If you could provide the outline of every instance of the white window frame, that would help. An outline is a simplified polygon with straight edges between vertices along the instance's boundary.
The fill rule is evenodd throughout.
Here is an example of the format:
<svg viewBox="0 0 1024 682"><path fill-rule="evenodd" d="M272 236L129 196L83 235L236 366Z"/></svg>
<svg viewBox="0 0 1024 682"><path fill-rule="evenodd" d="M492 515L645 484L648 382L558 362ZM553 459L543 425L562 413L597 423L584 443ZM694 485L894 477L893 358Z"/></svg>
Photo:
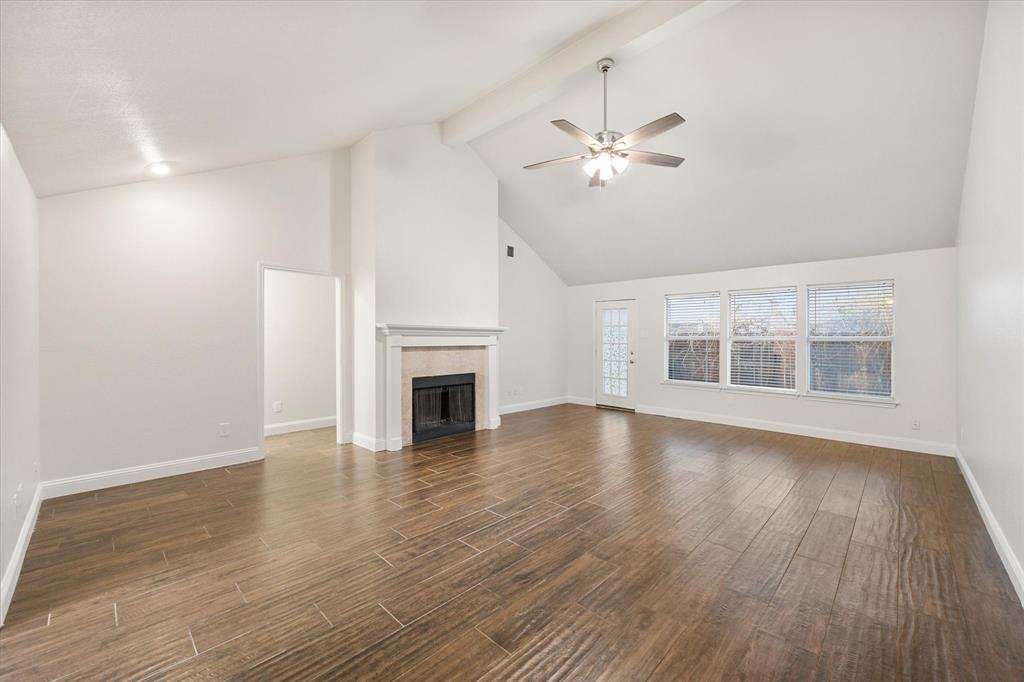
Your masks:
<svg viewBox="0 0 1024 682"><path fill-rule="evenodd" d="M896 284L895 279L884 278L869 280L819 283L806 285L804 301L807 312L804 322L804 336L805 360L804 365L806 388L805 395L815 398L848 402L873 403L885 405L895 405L899 403L896 397L896 334L897 315ZM834 340L851 342L864 341L888 341L890 345L890 396L876 396L811 390L811 357L810 348L812 341L832 341ZM888 336L811 336L810 331L810 292L812 288L821 287L859 286L892 283L892 334Z"/></svg>
<svg viewBox="0 0 1024 682"><path fill-rule="evenodd" d="M800 310L800 285L787 285L789 286L765 287L742 289L731 289L727 291L724 314L727 336L727 342L725 346L726 378L725 389L732 391L751 392L790 396L799 396L801 383L800 370L801 363L799 358L801 329ZM794 341L794 385L793 389L732 384L732 358L731 349L734 341ZM734 336L732 332L732 295L742 293L769 293L794 291L795 300L795 333L791 336Z"/></svg>
<svg viewBox="0 0 1024 682"><path fill-rule="evenodd" d="M721 389L723 385L722 356L723 341L722 336L722 290L712 290L701 292L664 294L662 315L663 321L663 372L662 383L669 385L717 389ZM713 382L673 379L669 378L669 349L670 341L678 341L681 340L685 341L694 340L717 340L719 344L719 365L718 380ZM668 332L668 301L673 298L706 297L716 295L719 299L719 328L717 336L684 335L680 336L670 336Z"/></svg>

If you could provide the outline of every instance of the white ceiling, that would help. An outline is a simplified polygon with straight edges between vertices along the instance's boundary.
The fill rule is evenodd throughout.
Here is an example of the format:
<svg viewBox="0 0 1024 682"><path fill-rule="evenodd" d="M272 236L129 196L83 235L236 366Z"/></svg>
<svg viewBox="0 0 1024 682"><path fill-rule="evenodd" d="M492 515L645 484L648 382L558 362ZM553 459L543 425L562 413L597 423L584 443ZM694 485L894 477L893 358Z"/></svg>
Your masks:
<svg viewBox="0 0 1024 682"><path fill-rule="evenodd" d="M146 179L145 164L164 158L174 163L176 173L193 172L349 145L370 130L441 120L551 53L560 45L635 4L631 1L575 2L538 1L442 2L19 2L4 0L0 16L0 118L38 195L42 196Z"/></svg>
<svg viewBox="0 0 1024 682"><path fill-rule="evenodd" d="M570 284L576 284L874 254L946 246L954 244L986 7L981 2L744 2L672 40L622 62L610 75L609 127L625 132L675 110L688 122L641 147L688 158L678 170L634 165L602 191L587 188L585 175L574 165L525 172L524 164L582 152L582 147L547 123L563 117L592 132L601 128L600 80L596 70L588 82L477 139L471 144L499 177L501 216Z"/></svg>

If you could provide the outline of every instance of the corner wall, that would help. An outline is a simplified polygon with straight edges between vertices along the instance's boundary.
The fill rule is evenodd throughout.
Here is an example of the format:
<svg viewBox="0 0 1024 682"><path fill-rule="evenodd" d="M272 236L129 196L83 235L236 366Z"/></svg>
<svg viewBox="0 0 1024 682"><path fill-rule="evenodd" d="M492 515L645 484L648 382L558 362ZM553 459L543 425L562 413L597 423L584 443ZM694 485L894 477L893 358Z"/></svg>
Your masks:
<svg viewBox="0 0 1024 682"><path fill-rule="evenodd" d="M962 202L958 239L958 319L959 349L958 360L959 452L963 469L1019 597L1024 601L1024 452L1024 212L1022 192L1024 181L1024 110L1022 106L1022 37L1024 33L1024 6L1017 2L990 2L988 12Z"/></svg>
<svg viewBox="0 0 1024 682"><path fill-rule="evenodd" d="M499 218L500 325L508 328L499 339L499 358L501 378L500 411L506 413L538 408L566 402L568 382L566 349L568 334L568 287L509 225ZM514 258L507 255L507 246L514 247Z"/></svg>
<svg viewBox="0 0 1024 682"><path fill-rule="evenodd" d="M258 393L258 263L322 271L331 270L330 153L325 153L47 198L40 201L40 276L42 461L48 497L260 458L261 423ZM219 436L220 423L230 423L228 436Z"/></svg>
<svg viewBox="0 0 1024 682"><path fill-rule="evenodd" d="M37 199L25 175L5 130L0 126L0 271L0 421L0 569L0 624L7 612L38 510L40 466L39 311L39 251Z"/></svg>
<svg viewBox="0 0 1024 682"><path fill-rule="evenodd" d="M638 329L636 390L638 411L904 449L950 455L954 453L956 413L956 331L955 324L956 249L950 248L850 259L825 261L569 287L569 391L572 401L594 403L594 301L632 298L637 300ZM886 407L833 400L664 384L664 295L798 285L798 326L806 319L806 285L884 279L895 279L894 384L898 407ZM806 373L806 348L797 343L798 383ZM914 419L921 421L919 431L911 428Z"/></svg>

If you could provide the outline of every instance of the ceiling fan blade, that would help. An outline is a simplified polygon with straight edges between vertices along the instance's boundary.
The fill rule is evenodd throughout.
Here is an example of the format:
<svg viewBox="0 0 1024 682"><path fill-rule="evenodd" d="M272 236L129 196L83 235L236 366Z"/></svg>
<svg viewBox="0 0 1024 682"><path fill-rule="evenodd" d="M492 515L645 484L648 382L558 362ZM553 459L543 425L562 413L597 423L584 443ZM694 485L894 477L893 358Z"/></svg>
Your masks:
<svg viewBox="0 0 1024 682"><path fill-rule="evenodd" d="M615 148L620 149L629 148L669 130L685 122L685 120L677 113L672 113L647 124L627 134L615 142Z"/></svg>
<svg viewBox="0 0 1024 682"><path fill-rule="evenodd" d="M683 158L670 155L651 152L635 150L628 150L620 153L632 163L636 163L668 167L678 167L684 160Z"/></svg>
<svg viewBox="0 0 1024 682"><path fill-rule="evenodd" d="M550 121L555 126L575 139L592 148L601 148L601 143L588 133L564 119Z"/></svg>
<svg viewBox="0 0 1024 682"><path fill-rule="evenodd" d="M564 157L545 161L525 166L524 169L536 169L582 160L589 158L589 155L578 155L576 156Z"/></svg>

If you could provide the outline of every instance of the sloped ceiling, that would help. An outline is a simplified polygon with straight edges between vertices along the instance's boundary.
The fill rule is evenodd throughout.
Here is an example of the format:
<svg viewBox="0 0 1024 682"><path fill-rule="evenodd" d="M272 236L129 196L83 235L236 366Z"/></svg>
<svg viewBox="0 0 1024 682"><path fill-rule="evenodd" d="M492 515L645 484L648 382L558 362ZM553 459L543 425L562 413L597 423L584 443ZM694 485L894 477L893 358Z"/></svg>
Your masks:
<svg viewBox="0 0 1024 682"><path fill-rule="evenodd" d="M632 0L593 2L530 1L464 2L291 1L117 2L98 1L52 2L5 0L0 6L0 115L35 191L42 196L147 179L146 164L162 159L173 161L176 173L193 172L347 146L372 130L441 120L573 39L635 4Z"/></svg>
<svg viewBox="0 0 1024 682"><path fill-rule="evenodd" d="M592 132L601 129L601 82L597 72L583 85L474 140L472 145L500 178L500 214L570 285L949 246L954 244L986 7L981 2L745 2L661 45L620 62L610 76L609 127L624 132L676 110L688 121L642 148L687 157L679 170L635 165L603 191L587 188L585 176L576 164L526 172L522 165L581 152L583 148L548 123L563 117Z"/></svg>

